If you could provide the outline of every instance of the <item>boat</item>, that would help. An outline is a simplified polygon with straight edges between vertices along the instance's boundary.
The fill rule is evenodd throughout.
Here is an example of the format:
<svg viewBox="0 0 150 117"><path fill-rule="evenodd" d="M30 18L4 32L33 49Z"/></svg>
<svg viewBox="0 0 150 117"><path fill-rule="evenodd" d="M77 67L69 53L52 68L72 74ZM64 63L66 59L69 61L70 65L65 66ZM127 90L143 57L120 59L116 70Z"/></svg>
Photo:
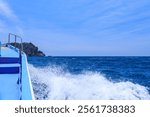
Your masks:
<svg viewBox="0 0 150 117"><path fill-rule="evenodd" d="M27 58L26 54L23 52L22 39L21 37L15 34L9 33L8 38L8 43L4 44L3 45L0 41L0 100L34 100L34 96L33 91L31 80L28 67ZM14 44L15 44L18 42L18 38L20 41L20 49L17 48L11 44L12 39L15 39Z"/></svg>

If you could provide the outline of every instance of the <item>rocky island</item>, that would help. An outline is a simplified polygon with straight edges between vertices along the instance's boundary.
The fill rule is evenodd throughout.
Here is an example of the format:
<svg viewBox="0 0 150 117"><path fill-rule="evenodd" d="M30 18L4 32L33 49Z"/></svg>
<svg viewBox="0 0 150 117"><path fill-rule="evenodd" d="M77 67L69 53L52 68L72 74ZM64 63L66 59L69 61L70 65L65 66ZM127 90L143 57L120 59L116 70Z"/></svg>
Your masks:
<svg viewBox="0 0 150 117"><path fill-rule="evenodd" d="M45 56L45 55L42 51L38 49L39 48L32 43L30 42L24 42L23 44L22 42L23 48L24 53L25 52L27 56ZM20 43L11 43L11 45L15 46L15 47L20 49L21 46Z"/></svg>

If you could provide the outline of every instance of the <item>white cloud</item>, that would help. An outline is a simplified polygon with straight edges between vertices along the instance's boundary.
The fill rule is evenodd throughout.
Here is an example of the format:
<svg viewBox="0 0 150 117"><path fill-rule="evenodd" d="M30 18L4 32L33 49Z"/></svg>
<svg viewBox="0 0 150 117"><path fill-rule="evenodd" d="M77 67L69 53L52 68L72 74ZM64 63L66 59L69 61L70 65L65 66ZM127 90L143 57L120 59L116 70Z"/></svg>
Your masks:
<svg viewBox="0 0 150 117"><path fill-rule="evenodd" d="M6 36L9 32L17 34L21 36L23 35L23 30L20 25L21 25L21 22L18 17L13 10L14 9L11 9L10 5L4 0L0 0L0 31L4 37L4 35Z"/></svg>
<svg viewBox="0 0 150 117"><path fill-rule="evenodd" d="M17 20L17 16L15 15L13 11L10 7L4 0L0 0L0 14L1 14L8 18L12 20Z"/></svg>

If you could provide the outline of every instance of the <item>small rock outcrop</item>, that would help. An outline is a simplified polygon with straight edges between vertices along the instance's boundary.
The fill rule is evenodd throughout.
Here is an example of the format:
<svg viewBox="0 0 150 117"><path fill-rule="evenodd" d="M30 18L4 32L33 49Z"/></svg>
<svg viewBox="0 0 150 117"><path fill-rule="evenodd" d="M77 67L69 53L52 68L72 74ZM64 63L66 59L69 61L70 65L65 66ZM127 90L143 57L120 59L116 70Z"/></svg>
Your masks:
<svg viewBox="0 0 150 117"><path fill-rule="evenodd" d="M34 44L30 42L31 43L25 42L21 44L23 45L23 50L27 55L28 56L45 56L45 55L42 51L38 49L38 47L34 45ZM21 47L20 43L12 43L10 44L20 49Z"/></svg>

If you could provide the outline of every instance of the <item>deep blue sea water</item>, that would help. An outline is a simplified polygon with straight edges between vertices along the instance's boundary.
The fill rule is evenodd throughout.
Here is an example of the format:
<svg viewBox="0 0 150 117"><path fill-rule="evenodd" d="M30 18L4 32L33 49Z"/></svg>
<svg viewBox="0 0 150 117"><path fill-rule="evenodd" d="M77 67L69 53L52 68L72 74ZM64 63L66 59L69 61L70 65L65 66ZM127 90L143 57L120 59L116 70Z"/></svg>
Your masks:
<svg viewBox="0 0 150 117"><path fill-rule="evenodd" d="M29 67L35 94L37 99L150 99L150 57L28 57Z"/></svg>

